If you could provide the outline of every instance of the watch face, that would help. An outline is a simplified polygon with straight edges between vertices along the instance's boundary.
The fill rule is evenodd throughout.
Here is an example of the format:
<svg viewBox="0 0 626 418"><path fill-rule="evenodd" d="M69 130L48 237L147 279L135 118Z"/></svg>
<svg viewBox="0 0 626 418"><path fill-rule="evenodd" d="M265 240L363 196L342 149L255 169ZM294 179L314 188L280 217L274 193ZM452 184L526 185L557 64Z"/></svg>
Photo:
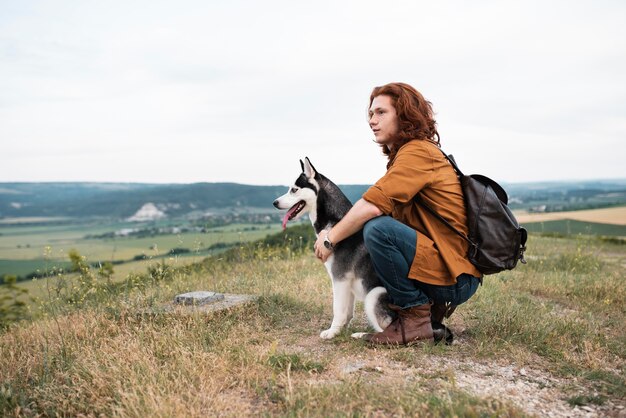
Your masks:
<svg viewBox="0 0 626 418"><path fill-rule="evenodd" d="M331 249L332 247L331 248L331 243L327 240L324 241L324 245L327 249Z"/></svg>

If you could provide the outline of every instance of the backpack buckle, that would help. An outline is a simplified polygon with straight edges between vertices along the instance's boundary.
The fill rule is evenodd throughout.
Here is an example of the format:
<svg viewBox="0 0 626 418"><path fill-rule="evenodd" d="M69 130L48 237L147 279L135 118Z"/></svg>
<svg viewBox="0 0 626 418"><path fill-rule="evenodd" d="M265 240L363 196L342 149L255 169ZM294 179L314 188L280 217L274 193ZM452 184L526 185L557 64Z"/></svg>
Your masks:
<svg viewBox="0 0 626 418"><path fill-rule="evenodd" d="M520 250L520 254L519 259L522 264L527 264L527 262L524 257L524 253L526 249L526 246L522 246Z"/></svg>

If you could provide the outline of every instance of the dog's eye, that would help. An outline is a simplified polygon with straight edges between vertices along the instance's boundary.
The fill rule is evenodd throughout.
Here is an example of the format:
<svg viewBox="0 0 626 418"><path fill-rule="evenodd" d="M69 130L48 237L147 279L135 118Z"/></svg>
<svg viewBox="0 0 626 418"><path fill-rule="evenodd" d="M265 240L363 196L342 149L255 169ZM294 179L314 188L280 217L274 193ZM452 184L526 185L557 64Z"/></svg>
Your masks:
<svg viewBox="0 0 626 418"><path fill-rule="evenodd" d="M290 191L291 193L295 193L299 190L298 189L294 187L293 189L292 187Z"/></svg>

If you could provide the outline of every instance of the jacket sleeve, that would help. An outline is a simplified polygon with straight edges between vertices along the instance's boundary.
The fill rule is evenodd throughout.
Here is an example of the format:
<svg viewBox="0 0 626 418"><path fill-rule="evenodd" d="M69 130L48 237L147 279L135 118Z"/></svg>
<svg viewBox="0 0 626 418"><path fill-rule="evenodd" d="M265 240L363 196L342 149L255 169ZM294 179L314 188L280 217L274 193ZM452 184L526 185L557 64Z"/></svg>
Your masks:
<svg viewBox="0 0 626 418"><path fill-rule="evenodd" d="M363 199L375 205L386 215L390 215L396 205L406 204L419 192L432 183L434 174L434 160L428 148L419 144L413 144L416 140L405 144L398 152L395 159L385 175L381 178L362 195Z"/></svg>

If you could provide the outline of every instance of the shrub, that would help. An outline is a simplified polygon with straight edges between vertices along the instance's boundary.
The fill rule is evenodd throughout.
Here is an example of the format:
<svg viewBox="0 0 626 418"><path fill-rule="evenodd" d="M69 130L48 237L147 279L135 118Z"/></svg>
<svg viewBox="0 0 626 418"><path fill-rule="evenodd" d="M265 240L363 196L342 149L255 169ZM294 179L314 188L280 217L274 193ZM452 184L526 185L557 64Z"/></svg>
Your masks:
<svg viewBox="0 0 626 418"><path fill-rule="evenodd" d="M27 289L19 288L16 284L17 278L13 275L5 275L2 280L4 285L0 286L0 329L6 329L11 323L30 318L29 317L29 313L25 302L20 299L28 293Z"/></svg>
<svg viewBox="0 0 626 418"><path fill-rule="evenodd" d="M170 255L176 255L189 253L192 251L188 248L175 247L177 248L172 248L169 252Z"/></svg>

